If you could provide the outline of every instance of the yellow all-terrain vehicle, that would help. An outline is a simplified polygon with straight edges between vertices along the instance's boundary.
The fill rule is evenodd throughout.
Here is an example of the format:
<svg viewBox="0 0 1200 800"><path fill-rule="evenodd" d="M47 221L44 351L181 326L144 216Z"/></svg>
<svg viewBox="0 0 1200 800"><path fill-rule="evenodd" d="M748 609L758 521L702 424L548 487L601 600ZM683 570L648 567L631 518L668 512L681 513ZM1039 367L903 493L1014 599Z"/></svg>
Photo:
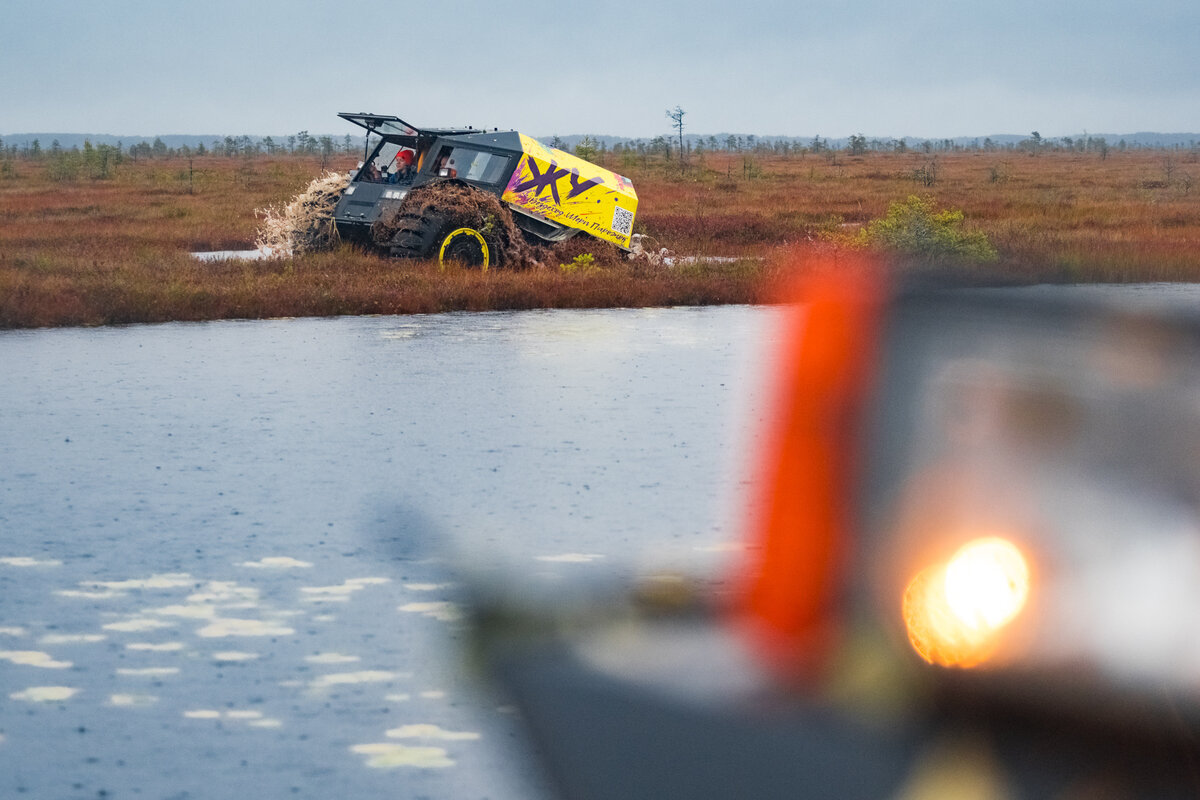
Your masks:
<svg viewBox="0 0 1200 800"><path fill-rule="evenodd" d="M397 257L435 258L485 269L505 263L525 241L555 243L583 233L628 251L639 200L629 179L515 131L467 129L419 129L396 117L363 113L342 113L338 115L362 127L380 139L354 174L334 211L334 221L342 238L365 240Z"/></svg>

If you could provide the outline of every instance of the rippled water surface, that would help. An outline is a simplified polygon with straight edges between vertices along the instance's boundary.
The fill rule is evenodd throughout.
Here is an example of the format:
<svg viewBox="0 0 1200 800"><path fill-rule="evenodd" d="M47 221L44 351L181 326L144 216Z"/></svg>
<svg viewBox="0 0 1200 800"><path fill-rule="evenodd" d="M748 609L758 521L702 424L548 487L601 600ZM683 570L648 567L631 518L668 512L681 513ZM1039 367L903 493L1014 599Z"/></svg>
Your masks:
<svg viewBox="0 0 1200 800"><path fill-rule="evenodd" d="M737 536L738 499L761 412L765 356L777 335L778 309L726 307L701 309L573 311L189 324L0 333L0 750L0 797L223 798L339 797L532 798L546 790L520 740L516 715L462 674L461 571L494 565L512 580L573 588L590 576L648 563L712 570ZM1194 285L1070 289L1135 307L1197 308L1200 293Z"/></svg>
<svg viewBox="0 0 1200 800"><path fill-rule="evenodd" d="M735 535L736 483L745 476L745 444L753 435L764 348L775 335L776 309L729 307L702 309L578 311L190 324L0 333L4 385L0 435L0 797L385 797L522 798L542 794L541 779L518 747L515 715L461 675L455 560L501 561L507 569L561 582L649 553L673 563L704 564Z"/></svg>

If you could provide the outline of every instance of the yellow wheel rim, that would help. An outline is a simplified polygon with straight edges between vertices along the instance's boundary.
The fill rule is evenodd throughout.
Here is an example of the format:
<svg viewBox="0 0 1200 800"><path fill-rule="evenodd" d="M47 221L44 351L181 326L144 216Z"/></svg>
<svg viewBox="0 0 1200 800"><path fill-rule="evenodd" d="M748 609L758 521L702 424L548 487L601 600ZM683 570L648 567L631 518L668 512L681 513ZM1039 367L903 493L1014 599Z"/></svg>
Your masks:
<svg viewBox="0 0 1200 800"><path fill-rule="evenodd" d="M444 268L448 249L453 254L456 240L461 244L464 239L476 241L482 256L481 271L487 271L490 265L490 252L484 236L477 230L467 227L463 227L454 230L445 236L439 251L439 265Z"/></svg>

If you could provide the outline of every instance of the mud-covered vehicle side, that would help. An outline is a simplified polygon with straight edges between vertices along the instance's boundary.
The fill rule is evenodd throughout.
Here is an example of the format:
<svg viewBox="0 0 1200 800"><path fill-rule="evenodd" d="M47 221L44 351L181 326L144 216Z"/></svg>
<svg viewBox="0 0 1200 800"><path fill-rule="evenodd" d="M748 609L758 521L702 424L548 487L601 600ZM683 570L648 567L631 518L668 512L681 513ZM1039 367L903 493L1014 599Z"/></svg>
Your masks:
<svg viewBox="0 0 1200 800"><path fill-rule="evenodd" d="M630 180L563 151L550 148L516 131L465 129L418 129L393 116L344 113L338 115L380 138L355 172L334 210L334 221L342 238L367 242L395 256L453 260L485 269L512 260L524 242L555 243L583 233L628 251L638 199Z"/></svg>

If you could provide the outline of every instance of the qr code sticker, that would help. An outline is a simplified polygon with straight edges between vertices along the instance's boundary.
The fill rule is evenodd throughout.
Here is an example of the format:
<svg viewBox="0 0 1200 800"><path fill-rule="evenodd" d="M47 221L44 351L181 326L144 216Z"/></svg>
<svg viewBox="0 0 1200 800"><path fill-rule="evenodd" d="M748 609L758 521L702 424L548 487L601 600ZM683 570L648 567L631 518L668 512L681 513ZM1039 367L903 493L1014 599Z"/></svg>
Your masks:
<svg viewBox="0 0 1200 800"><path fill-rule="evenodd" d="M626 235L630 234L634 216L633 213L618 206L615 208L612 225L613 230Z"/></svg>

